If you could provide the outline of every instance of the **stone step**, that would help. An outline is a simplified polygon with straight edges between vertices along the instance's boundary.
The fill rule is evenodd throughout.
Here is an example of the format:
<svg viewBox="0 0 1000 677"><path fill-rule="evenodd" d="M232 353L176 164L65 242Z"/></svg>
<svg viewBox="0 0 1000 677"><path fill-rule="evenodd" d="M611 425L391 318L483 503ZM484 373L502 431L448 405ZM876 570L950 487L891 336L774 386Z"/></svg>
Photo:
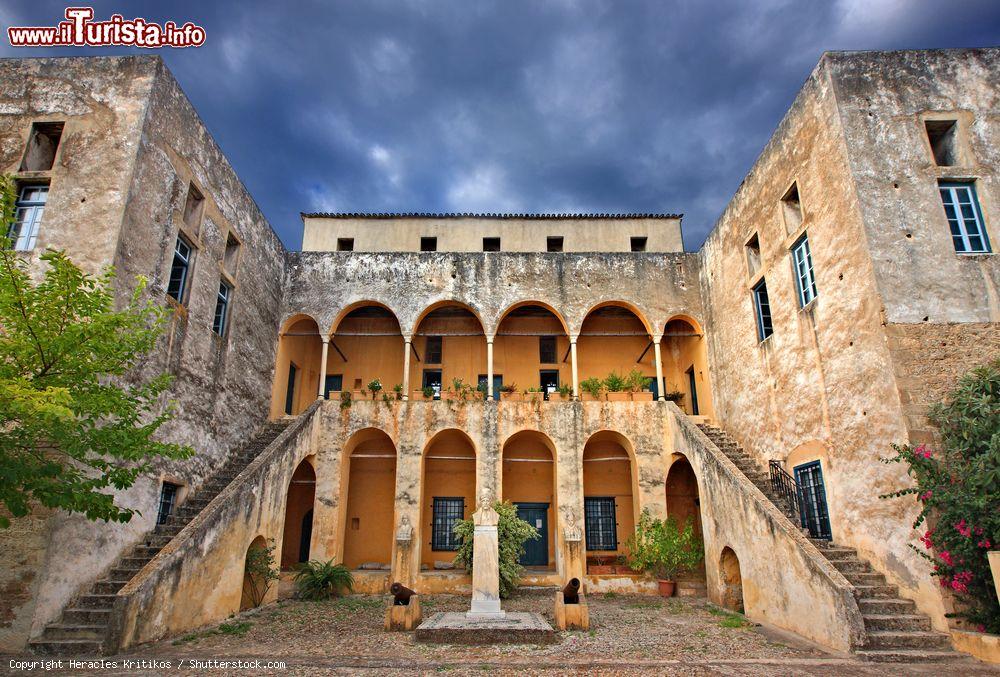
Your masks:
<svg viewBox="0 0 1000 677"><path fill-rule="evenodd" d="M889 615L881 614L862 614L866 630L871 631L931 631L931 625L929 617L917 614L893 614Z"/></svg>
<svg viewBox="0 0 1000 677"><path fill-rule="evenodd" d="M822 553L828 560L832 562L845 559L852 559L857 557L857 553L856 549L836 546L830 546L823 549Z"/></svg>
<svg viewBox="0 0 1000 677"><path fill-rule="evenodd" d="M32 653L43 655L82 656L96 656L101 653L102 642L98 640L52 640L41 639L33 640L29 643Z"/></svg>
<svg viewBox="0 0 1000 677"><path fill-rule="evenodd" d="M927 651L919 649L902 649L870 650L866 649L855 652L856 656L864 661L884 663L925 663L947 661L954 661L958 656L954 651Z"/></svg>
<svg viewBox="0 0 1000 677"><path fill-rule="evenodd" d="M99 595L115 595L128 581L116 580L118 581L102 580L96 582L93 587L92 592Z"/></svg>
<svg viewBox="0 0 1000 677"><path fill-rule="evenodd" d="M855 592L859 600L890 598L897 598L899 593L897 586L888 584L869 584L867 585L853 585Z"/></svg>
<svg viewBox="0 0 1000 677"><path fill-rule="evenodd" d="M88 640L102 642L108 626L99 624L93 625L82 625L63 623L54 623L46 626L42 636L43 640Z"/></svg>
<svg viewBox="0 0 1000 677"><path fill-rule="evenodd" d="M868 562L857 559L852 560L848 559L830 560L830 563L842 573L867 573L873 571L871 566Z"/></svg>
<svg viewBox="0 0 1000 677"><path fill-rule="evenodd" d="M875 631L867 633L868 639L867 649L925 649L929 650L944 649L951 649L950 637L943 633L919 631Z"/></svg>
<svg viewBox="0 0 1000 677"><path fill-rule="evenodd" d="M74 625L101 625L106 626L109 621L111 612L110 608L68 608L63 612L62 621L67 624Z"/></svg>
<svg viewBox="0 0 1000 677"><path fill-rule="evenodd" d="M116 567L109 572L110 581L126 583L139 572L139 569L135 569Z"/></svg>
<svg viewBox="0 0 1000 677"><path fill-rule="evenodd" d="M884 599L862 599L858 600L859 608L863 614L910 614L915 612L915 606L912 600L893 598L888 598Z"/></svg>
<svg viewBox="0 0 1000 677"><path fill-rule="evenodd" d="M116 595L112 594L102 594L93 592L82 596L77 600L77 607L89 609L112 609Z"/></svg>
<svg viewBox="0 0 1000 677"><path fill-rule="evenodd" d="M885 585L886 581L883 574L876 572L846 572L842 575L851 583L856 586L862 586Z"/></svg>

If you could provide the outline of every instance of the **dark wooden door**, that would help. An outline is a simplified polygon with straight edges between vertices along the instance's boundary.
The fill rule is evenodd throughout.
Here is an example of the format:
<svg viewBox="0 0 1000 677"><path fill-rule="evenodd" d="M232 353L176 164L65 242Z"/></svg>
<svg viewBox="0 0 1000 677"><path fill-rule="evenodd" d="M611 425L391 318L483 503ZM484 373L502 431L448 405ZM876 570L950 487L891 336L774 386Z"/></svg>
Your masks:
<svg viewBox="0 0 1000 677"><path fill-rule="evenodd" d="M525 552L520 561L521 566L548 566L548 530L547 517L549 504L545 503L516 503L518 517L532 525L540 533L540 539L532 540L525 543Z"/></svg>

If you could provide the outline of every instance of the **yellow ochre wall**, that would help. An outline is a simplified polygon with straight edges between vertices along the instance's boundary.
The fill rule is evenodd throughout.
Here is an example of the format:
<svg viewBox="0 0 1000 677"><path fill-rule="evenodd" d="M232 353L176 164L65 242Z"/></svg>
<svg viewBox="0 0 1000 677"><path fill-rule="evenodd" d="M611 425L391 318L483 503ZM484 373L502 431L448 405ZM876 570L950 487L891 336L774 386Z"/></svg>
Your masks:
<svg viewBox="0 0 1000 677"><path fill-rule="evenodd" d="M303 460L293 474L286 500L285 521L282 540L281 559L281 569L292 569L299 561L303 518L314 506L316 474L309 460Z"/></svg>
<svg viewBox="0 0 1000 677"><path fill-rule="evenodd" d="M381 381L384 392L391 395L393 386L402 383L404 344L398 321L390 315L383 317L356 317L349 314L335 330L331 345L328 351L327 375L341 374L343 378L343 389L348 390L367 389L367 384L377 377ZM354 334L369 334L362 337Z"/></svg>
<svg viewBox="0 0 1000 677"><path fill-rule="evenodd" d="M592 376L603 380L612 370L624 376L634 369L640 369L645 376L655 378L655 353L651 346L639 363L635 362L650 343L650 339L642 322L632 314L607 316L599 311L590 315L584 320L577 344L579 378L581 382ZM621 333L638 335L615 336L588 335L589 334Z"/></svg>
<svg viewBox="0 0 1000 677"><path fill-rule="evenodd" d="M694 366L697 393L700 415L712 417L714 413L709 382L709 374L707 358L707 342L703 334L685 320L675 319L667 323L661 343L661 357L663 365L665 392L678 391L685 393L684 400L677 405L686 413L693 414L690 388L686 372L689 367ZM699 336L671 336L671 334L699 333Z"/></svg>
<svg viewBox="0 0 1000 677"><path fill-rule="evenodd" d="M316 322L308 317L292 322L279 337L274 380L272 391L271 419L279 418L285 414L285 400L290 362L294 362L298 370L296 380L292 414L297 415L307 408L318 396L319 378L322 344Z"/></svg>
<svg viewBox="0 0 1000 677"><path fill-rule="evenodd" d="M343 563L349 568L353 569L364 563L391 564L395 492L396 454L391 445L380 439L376 439L359 444L350 456L349 464Z"/></svg>
<svg viewBox="0 0 1000 677"><path fill-rule="evenodd" d="M516 384L519 391L540 386L540 370L558 370L560 384L572 385L572 374L570 361L568 356L569 340L561 323L554 315L544 316L531 316L527 317L507 316L500 324L494 340L494 373L503 376L504 384ZM556 363L540 363L539 340L542 335L556 337Z"/></svg>
<svg viewBox="0 0 1000 677"><path fill-rule="evenodd" d="M421 553L421 563L432 569L435 561L451 562L456 554L452 551L435 551L431 549L433 509L433 497L463 497L465 505L464 518L469 519L476 508L476 458L474 448L459 431L449 430L441 433L431 442L424 454L421 489L421 520L419 534Z"/></svg>
<svg viewBox="0 0 1000 677"><path fill-rule="evenodd" d="M634 486L630 457L624 448L610 437L597 433L586 445L583 456L584 498L615 496L618 546L616 551L587 551L599 555L612 556L625 553L625 542L634 531L635 525L635 513Z"/></svg>
<svg viewBox="0 0 1000 677"><path fill-rule="evenodd" d="M549 507L547 514L547 530L549 567L555 565L555 544L556 538L555 525L558 507L555 485L554 460L552 452L540 435L527 432L514 435L504 446L502 469L502 488L501 499L512 503L525 502L548 503Z"/></svg>

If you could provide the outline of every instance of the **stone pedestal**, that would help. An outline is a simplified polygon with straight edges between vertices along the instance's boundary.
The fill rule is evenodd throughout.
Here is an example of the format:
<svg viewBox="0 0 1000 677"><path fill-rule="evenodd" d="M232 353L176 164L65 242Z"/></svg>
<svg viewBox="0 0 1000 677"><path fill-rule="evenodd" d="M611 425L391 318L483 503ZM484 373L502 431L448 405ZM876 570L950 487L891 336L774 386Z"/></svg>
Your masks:
<svg viewBox="0 0 1000 677"><path fill-rule="evenodd" d="M422 617L419 599L419 595L412 595L409 599L409 603L405 605L401 605L395 604L391 598L386 612L385 625L385 629L389 631L410 631L415 629L422 621Z"/></svg>
<svg viewBox="0 0 1000 677"><path fill-rule="evenodd" d="M585 580L586 569L585 562L585 552L583 546L581 529L577 526L574 514L571 512L566 515L564 522L563 537L565 544L565 575L567 579L578 578L581 582Z"/></svg>
<svg viewBox="0 0 1000 677"><path fill-rule="evenodd" d="M470 611L465 615L471 620L503 619L505 615L500 606L499 587L498 522L499 516L489 503L483 502L473 516L474 526L472 586L473 590Z"/></svg>
<svg viewBox="0 0 1000 677"><path fill-rule="evenodd" d="M555 596L555 605L554 609L555 625L558 630L589 630L589 609L583 594L579 594L579 602L574 604L565 604L563 591L556 591Z"/></svg>

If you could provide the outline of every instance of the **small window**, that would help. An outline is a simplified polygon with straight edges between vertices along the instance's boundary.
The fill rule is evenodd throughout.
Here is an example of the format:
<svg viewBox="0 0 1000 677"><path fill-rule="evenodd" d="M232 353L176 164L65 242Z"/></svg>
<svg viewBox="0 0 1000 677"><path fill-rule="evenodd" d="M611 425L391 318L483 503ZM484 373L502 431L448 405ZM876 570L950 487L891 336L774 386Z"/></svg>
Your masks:
<svg viewBox="0 0 1000 677"><path fill-rule="evenodd" d="M787 233L791 234L797 231L801 225L803 220L803 216L797 183L793 182L791 186L781 200L782 211Z"/></svg>
<svg viewBox="0 0 1000 677"><path fill-rule="evenodd" d="M617 551L616 514L615 497L585 497L585 528L586 550L591 551Z"/></svg>
<svg viewBox="0 0 1000 677"><path fill-rule="evenodd" d="M796 282L800 307L805 307L818 296L813 270L810 247L806 233L792 246L792 255L793 271Z"/></svg>
<svg viewBox="0 0 1000 677"><path fill-rule="evenodd" d="M345 251L349 252L354 250L354 238L337 238L337 251Z"/></svg>
<svg viewBox="0 0 1000 677"><path fill-rule="evenodd" d="M541 336L539 339L539 361L543 364L552 364L557 363L556 336Z"/></svg>
<svg viewBox="0 0 1000 677"><path fill-rule="evenodd" d="M239 262L241 248L241 244L231 232L227 234L226 246L223 257L223 265L226 271L235 276Z"/></svg>
<svg viewBox="0 0 1000 677"><path fill-rule="evenodd" d="M428 369L423 371L422 388L431 388L433 391L433 399L437 400L441 400L442 376L442 371L439 369Z"/></svg>
<svg viewBox="0 0 1000 677"><path fill-rule="evenodd" d="M759 272L761 265L761 259L758 233L754 233L745 245L748 273L749 277L752 278Z"/></svg>
<svg viewBox="0 0 1000 677"><path fill-rule="evenodd" d="M324 389L324 398L328 400L331 392L341 392L343 387L343 374L329 374L325 376Z"/></svg>
<svg viewBox="0 0 1000 677"><path fill-rule="evenodd" d="M286 388L285 407L285 414L292 415L299 372L297 366L290 361Z"/></svg>
<svg viewBox="0 0 1000 677"><path fill-rule="evenodd" d="M773 329L767 289L765 280L762 279L757 285L753 287L753 296L759 341L763 341L773 334Z"/></svg>
<svg viewBox="0 0 1000 677"><path fill-rule="evenodd" d="M15 220L9 227L8 236L14 249L18 251L29 251L35 248L41 220L43 215L49 189L48 185L26 185L21 188L18 199L15 205Z"/></svg>
<svg viewBox="0 0 1000 677"><path fill-rule="evenodd" d="M175 250L167 290L167 294L179 303L184 303L192 258L192 247L182 236L178 236L175 245Z"/></svg>
<svg viewBox="0 0 1000 677"><path fill-rule="evenodd" d="M564 252L564 236L548 236L546 242L547 252Z"/></svg>
<svg viewBox="0 0 1000 677"><path fill-rule="evenodd" d="M925 120L925 128L935 164L939 166L952 166L958 164L957 141L958 124L956 120Z"/></svg>
<svg viewBox="0 0 1000 677"><path fill-rule="evenodd" d="M433 497L432 524L432 535L431 550L436 551L457 551L461 543L461 539L455 534L454 529L456 523L464 518L464 497Z"/></svg>
<svg viewBox="0 0 1000 677"><path fill-rule="evenodd" d="M420 251L427 252L433 252L437 251L437 237L421 237L420 242Z"/></svg>
<svg viewBox="0 0 1000 677"><path fill-rule="evenodd" d="M441 336L427 336L425 343L425 363L432 364L442 364L442 351L443 341Z"/></svg>
<svg viewBox="0 0 1000 677"><path fill-rule="evenodd" d="M224 336L228 321L230 302L232 291L232 287L224 281L220 281L220 283L213 322L213 331L220 336Z"/></svg>
<svg viewBox="0 0 1000 677"><path fill-rule="evenodd" d="M967 182L942 182L939 186L940 193L956 252L965 254L986 253L992 252L985 228L974 184Z"/></svg>
<svg viewBox="0 0 1000 677"><path fill-rule="evenodd" d="M33 123L20 171L48 171L52 169L64 126L63 122Z"/></svg>
<svg viewBox="0 0 1000 677"><path fill-rule="evenodd" d="M176 502L179 485L168 482L162 482L161 493L158 514L156 522L159 525L165 524L173 512Z"/></svg>
<svg viewBox="0 0 1000 677"><path fill-rule="evenodd" d="M183 218L185 224L195 233L199 232L202 216L204 204L204 197L192 181L189 186L184 209Z"/></svg>
<svg viewBox="0 0 1000 677"><path fill-rule="evenodd" d="M501 243L499 237L487 237L483 239L483 252L499 252L501 248Z"/></svg>
<svg viewBox="0 0 1000 677"><path fill-rule="evenodd" d="M559 370L541 370L539 373L539 385L542 391L544 400L548 400L550 394L559 391Z"/></svg>
<svg viewBox="0 0 1000 677"><path fill-rule="evenodd" d="M645 252L647 248L647 242L648 238L644 236L640 237L630 237L630 248L632 252Z"/></svg>

